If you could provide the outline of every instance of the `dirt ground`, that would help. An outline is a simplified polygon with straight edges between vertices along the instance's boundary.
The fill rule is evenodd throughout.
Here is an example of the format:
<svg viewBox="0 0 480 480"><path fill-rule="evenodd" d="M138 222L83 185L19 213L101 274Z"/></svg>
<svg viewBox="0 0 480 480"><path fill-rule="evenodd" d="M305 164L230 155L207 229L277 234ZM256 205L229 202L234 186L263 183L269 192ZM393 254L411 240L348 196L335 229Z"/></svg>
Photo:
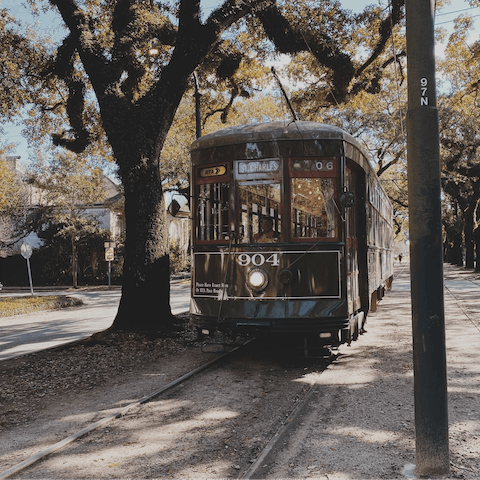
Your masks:
<svg viewBox="0 0 480 480"><path fill-rule="evenodd" d="M224 373L215 370L204 385L188 391L186 383L170 394L137 408L75 444L21 472L16 478L79 478L239 478L275 430L278 423L314 383L315 392L299 419L294 422L268 457L258 478L300 478L345 479L415 478L414 403L408 265L397 266L397 278L376 312L369 316L366 333L350 346L341 347L337 360L324 371L317 363L294 364L270 359L267 366L253 359ZM145 395L219 354L202 352L188 329L179 339L151 340L133 336L120 347L115 341L41 353L0 363L0 472ZM475 479L480 477L480 317L478 303L480 289L475 274L446 265L446 302L451 478Z"/></svg>

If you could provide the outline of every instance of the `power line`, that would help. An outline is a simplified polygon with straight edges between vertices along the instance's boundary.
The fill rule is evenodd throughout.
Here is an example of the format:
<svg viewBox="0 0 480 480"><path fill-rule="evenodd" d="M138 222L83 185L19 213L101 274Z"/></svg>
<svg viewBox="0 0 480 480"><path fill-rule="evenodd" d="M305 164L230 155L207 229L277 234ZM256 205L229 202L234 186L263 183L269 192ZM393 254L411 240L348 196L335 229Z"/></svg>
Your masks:
<svg viewBox="0 0 480 480"><path fill-rule="evenodd" d="M456 20L451 20L449 21L442 22L438 23L435 23L435 26L441 25L449 23L452 23ZM479 15L476 15L469 17L472 18L480 17L480 13Z"/></svg>
<svg viewBox="0 0 480 480"><path fill-rule="evenodd" d="M449 12L439 13L435 15L438 16L443 16L447 15L452 14L463 12L475 9L480 7L469 7L469 8L458 10Z"/></svg>

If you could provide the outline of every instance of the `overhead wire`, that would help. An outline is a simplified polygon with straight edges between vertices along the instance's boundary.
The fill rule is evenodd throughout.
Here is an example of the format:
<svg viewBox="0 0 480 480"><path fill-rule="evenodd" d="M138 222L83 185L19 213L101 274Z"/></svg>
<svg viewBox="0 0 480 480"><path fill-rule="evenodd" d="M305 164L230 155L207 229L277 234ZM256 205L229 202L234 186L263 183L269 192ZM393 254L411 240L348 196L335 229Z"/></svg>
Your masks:
<svg viewBox="0 0 480 480"><path fill-rule="evenodd" d="M475 9L480 7L469 7L469 8L453 11L450 12L436 13L436 16L443 16L451 14L459 13Z"/></svg>
<svg viewBox="0 0 480 480"><path fill-rule="evenodd" d="M443 22L435 23L435 26L451 23L455 22L455 18L454 20L445 21ZM480 13L479 15L475 15L469 17L471 18L475 18L480 17Z"/></svg>

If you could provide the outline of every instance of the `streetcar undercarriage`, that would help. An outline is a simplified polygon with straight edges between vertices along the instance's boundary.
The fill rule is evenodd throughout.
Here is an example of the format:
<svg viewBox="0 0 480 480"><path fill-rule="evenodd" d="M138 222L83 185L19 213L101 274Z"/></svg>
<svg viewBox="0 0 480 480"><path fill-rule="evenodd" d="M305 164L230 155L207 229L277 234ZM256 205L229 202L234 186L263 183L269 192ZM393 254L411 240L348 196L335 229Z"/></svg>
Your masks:
<svg viewBox="0 0 480 480"><path fill-rule="evenodd" d="M345 343L349 344L357 339L364 330L366 319L364 312L359 312L348 319L328 319L324 321L320 319L260 319L256 320L238 319L220 319L209 317L191 316L191 322L197 329L200 339L213 335L217 331L221 332L232 338L238 335L249 334L260 336L282 334L299 336L314 342L320 346L337 347Z"/></svg>

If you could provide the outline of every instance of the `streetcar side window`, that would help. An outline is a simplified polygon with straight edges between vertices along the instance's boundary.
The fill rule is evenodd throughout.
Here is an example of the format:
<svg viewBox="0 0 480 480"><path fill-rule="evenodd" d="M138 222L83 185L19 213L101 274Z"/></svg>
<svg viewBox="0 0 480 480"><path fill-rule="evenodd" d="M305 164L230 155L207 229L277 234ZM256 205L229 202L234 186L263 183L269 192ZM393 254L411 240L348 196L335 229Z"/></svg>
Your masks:
<svg viewBox="0 0 480 480"><path fill-rule="evenodd" d="M328 158L321 159L291 159L290 166L290 191L291 209L290 213L291 223L291 235L293 240L308 239L337 239L336 210L335 198L336 194L336 159Z"/></svg>
<svg viewBox="0 0 480 480"><path fill-rule="evenodd" d="M264 181L254 181L238 182L238 194L240 211L239 226L239 237L240 243L276 243L281 241L282 231L281 198L281 186L280 181Z"/></svg>
<svg viewBox="0 0 480 480"><path fill-rule="evenodd" d="M230 195L229 172L228 165L197 168L196 177L196 195L195 195L197 207L196 216L196 242L201 243L205 242L225 243L229 241L229 203Z"/></svg>

